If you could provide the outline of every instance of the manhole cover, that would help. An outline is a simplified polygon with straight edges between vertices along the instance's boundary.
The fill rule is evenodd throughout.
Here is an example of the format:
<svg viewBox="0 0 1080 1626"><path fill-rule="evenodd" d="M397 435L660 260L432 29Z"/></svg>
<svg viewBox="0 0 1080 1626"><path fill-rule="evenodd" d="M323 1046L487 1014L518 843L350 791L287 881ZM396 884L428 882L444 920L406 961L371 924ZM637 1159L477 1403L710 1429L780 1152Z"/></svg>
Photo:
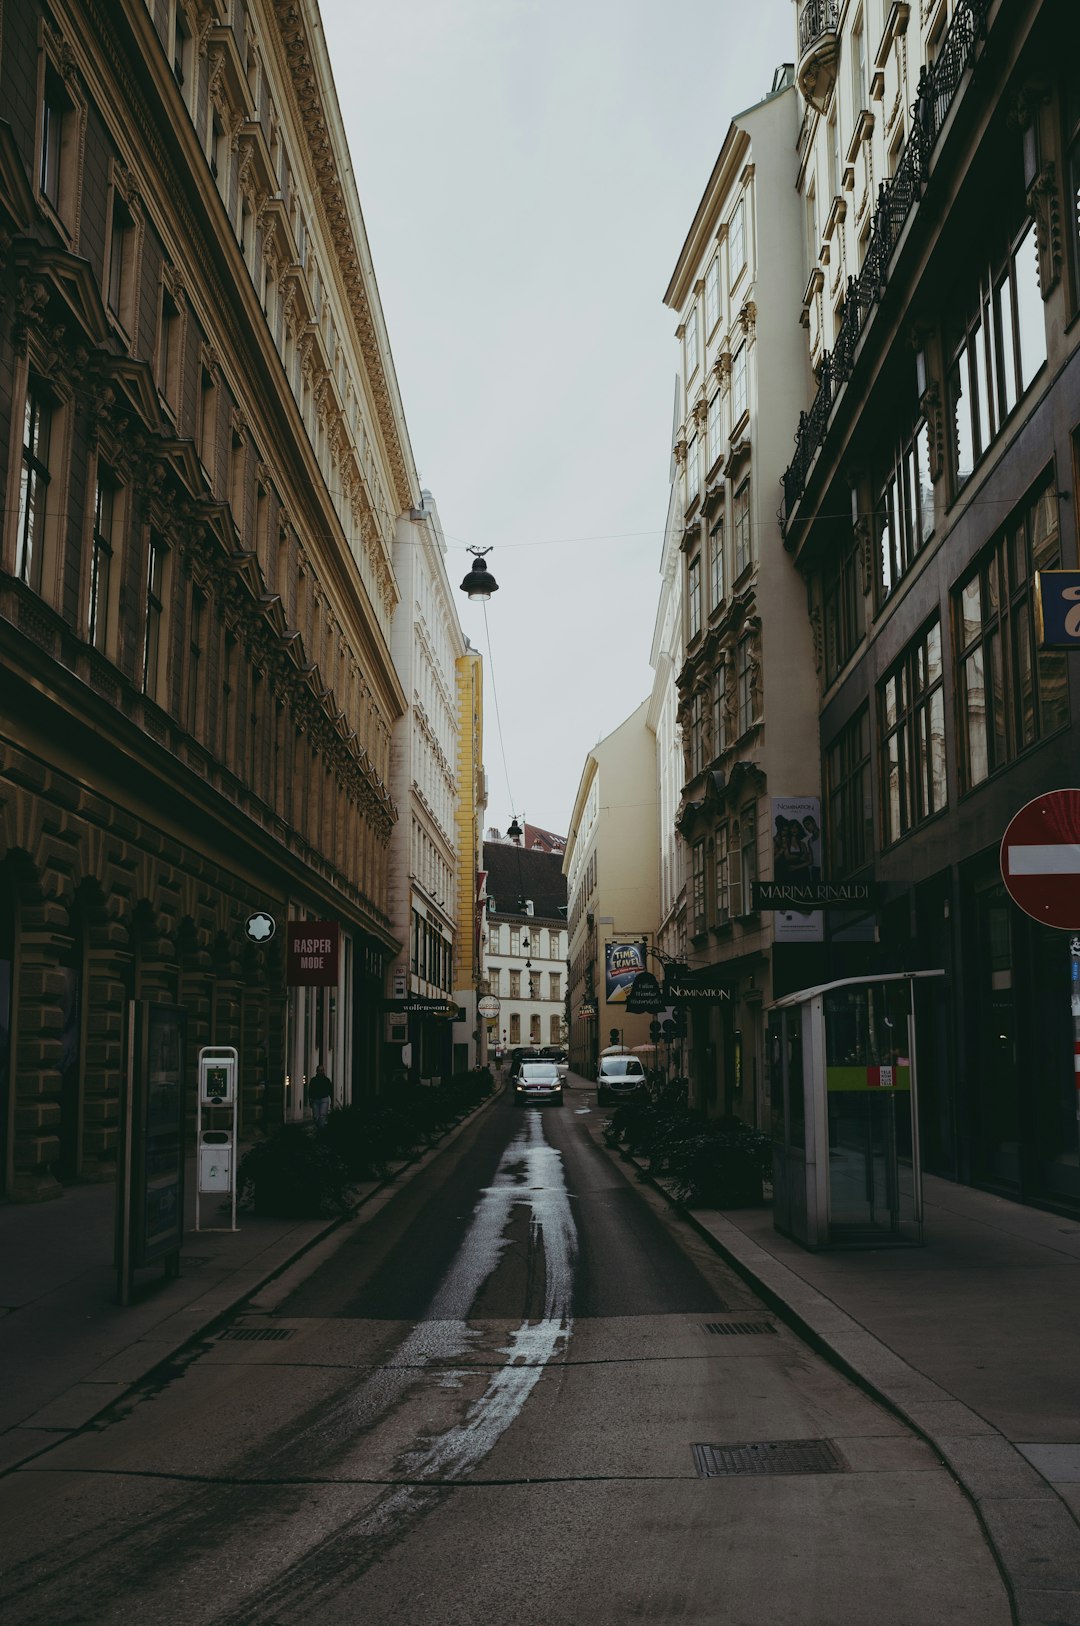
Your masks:
<svg viewBox="0 0 1080 1626"><path fill-rule="evenodd" d="M733 1443L729 1444L697 1444L693 1446L695 1465L701 1478L713 1477L770 1474L826 1473L846 1471L847 1465L834 1443L828 1440L798 1440Z"/></svg>
<svg viewBox="0 0 1080 1626"><path fill-rule="evenodd" d="M226 1330L219 1335L219 1341L282 1341L294 1337L297 1329L273 1327L239 1327Z"/></svg>
<svg viewBox="0 0 1080 1626"><path fill-rule="evenodd" d="M741 1321L721 1322L717 1321L704 1324L704 1330L708 1333L718 1335L739 1335L776 1334L776 1328L771 1323L765 1322Z"/></svg>

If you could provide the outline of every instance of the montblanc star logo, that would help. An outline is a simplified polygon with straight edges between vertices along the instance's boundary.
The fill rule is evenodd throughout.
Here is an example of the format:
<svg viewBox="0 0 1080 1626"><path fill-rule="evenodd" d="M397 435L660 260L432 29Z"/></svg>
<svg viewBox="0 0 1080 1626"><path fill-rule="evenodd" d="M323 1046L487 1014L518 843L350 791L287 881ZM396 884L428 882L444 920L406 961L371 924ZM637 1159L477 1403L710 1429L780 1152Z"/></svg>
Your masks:
<svg viewBox="0 0 1080 1626"><path fill-rule="evenodd" d="M246 934L250 940L256 943L264 943L273 937L276 929L275 921L268 914L260 912L248 917L245 927Z"/></svg>

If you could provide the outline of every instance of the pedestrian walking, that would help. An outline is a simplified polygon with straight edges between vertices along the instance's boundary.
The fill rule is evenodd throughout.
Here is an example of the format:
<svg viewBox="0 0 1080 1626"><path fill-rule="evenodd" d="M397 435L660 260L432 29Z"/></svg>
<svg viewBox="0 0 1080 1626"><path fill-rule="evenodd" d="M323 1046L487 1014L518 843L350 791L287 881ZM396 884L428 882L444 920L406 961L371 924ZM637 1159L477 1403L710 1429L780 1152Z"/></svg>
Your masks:
<svg viewBox="0 0 1080 1626"><path fill-rule="evenodd" d="M313 1119L316 1125L324 1123L328 1115L333 1096L333 1083L322 1067L321 1061L315 1071L309 1077L307 1083L307 1098L311 1107Z"/></svg>

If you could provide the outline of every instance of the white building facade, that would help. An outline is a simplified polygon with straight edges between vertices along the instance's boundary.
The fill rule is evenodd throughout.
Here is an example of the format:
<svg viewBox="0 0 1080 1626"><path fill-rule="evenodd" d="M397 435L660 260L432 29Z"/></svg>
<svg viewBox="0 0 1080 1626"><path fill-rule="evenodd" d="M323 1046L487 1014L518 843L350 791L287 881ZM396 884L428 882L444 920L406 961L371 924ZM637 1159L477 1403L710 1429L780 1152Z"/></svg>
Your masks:
<svg viewBox="0 0 1080 1626"><path fill-rule="evenodd" d="M445 564L446 544L431 495L424 491L420 505L397 519L393 560L402 600L394 620L391 649L410 708L394 736L391 754L391 792L399 812L390 852L390 905L392 928L402 946L392 970L391 1015L388 1031L394 1049L404 1035L397 1064L415 1080L448 1077L453 1070L454 972L459 880L457 771L461 717L457 687L457 666L467 650Z"/></svg>

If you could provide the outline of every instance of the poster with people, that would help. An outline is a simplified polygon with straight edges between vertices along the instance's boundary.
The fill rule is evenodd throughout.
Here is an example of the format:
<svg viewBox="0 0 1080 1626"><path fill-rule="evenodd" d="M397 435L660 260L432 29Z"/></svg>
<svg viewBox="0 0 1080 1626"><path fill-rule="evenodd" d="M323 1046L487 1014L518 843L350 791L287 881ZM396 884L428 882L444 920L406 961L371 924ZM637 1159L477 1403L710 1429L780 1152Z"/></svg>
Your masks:
<svg viewBox="0 0 1080 1626"><path fill-rule="evenodd" d="M771 799L773 846L773 880L778 884L796 886L819 882L822 878L820 803L817 797L781 797ZM789 908L776 908L774 912L774 940L778 942L820 942L823 938L823 914L821 910L793 905Z"/></svg>

